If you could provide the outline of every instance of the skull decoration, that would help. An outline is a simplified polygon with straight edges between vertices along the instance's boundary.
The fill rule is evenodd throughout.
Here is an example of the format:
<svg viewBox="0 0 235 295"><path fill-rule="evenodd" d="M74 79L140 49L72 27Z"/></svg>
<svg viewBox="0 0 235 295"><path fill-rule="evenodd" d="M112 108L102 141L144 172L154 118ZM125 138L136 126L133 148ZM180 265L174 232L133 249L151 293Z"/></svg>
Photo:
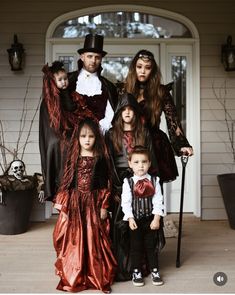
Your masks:
<svg viewBox="0 0 235 295"><path fill-rule="evenodd" d="M23 179L23 175L25 171L25 165L23 161L19 160L16 160L12 162L10 166L9 172L15 176L18 180L22 180Z"/></svg>

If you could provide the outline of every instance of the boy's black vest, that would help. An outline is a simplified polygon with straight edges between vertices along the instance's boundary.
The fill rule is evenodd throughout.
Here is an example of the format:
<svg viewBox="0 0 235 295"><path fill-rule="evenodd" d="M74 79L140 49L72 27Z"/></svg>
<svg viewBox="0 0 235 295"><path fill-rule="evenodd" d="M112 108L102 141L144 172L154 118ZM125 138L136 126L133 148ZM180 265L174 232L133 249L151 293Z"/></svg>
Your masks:
<svg viewBox="0 0 235 295"><path fill-rule="evenodd" d="M146 218L152 216L153 205L152 204L152 199L153 195L148 197L136 197L134 193L134 182L132 177L127 179L131 189L132 195L132 207L134 218L138 220L142 218ZM156 181L156 177L152 176L151 177L151 181L155 189Z"/></svg>

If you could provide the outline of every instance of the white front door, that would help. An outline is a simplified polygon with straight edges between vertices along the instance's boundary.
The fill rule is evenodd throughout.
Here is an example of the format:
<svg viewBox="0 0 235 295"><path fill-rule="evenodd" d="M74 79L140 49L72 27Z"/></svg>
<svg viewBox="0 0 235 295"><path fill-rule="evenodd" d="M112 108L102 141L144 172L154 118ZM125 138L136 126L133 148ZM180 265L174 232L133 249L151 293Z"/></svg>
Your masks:
<svg viewBox="0 0 235 295"><path fill-rule="evenodd" d="M177 109L177 113L181 121L182 126L187 136L189 133L189 116L190 102L193 97L192 92L192 45L166 45L165 64L165 73L164 78L166 83L174 81L173 92L172 94L174 98ZM178 212L179 210L181 193L182 169L181 157L176 157L176 160L179 173L179 177L174 181L166 185L165 192L168 212ZM185 178L184 199L184 212L195 212L194 203L196 202L192 199L196 197L193 191L193 186L190 182L194 181L192 175L192 158L189 158L186 168ZM164 123L162 129L167 130Z"/></svg>
<svg viewBox="0 0 235 295"><path fill-rule="evenodd" d="M181 111L183 120L184 120L183 125L187 130L186 134L193 131L192 127L188 128L188 126L192 126L192 124L188 124L189 119L187 114L190 109L190 100L192 89L192 49L191 45L185 46L166 45L162 43L157 45L155 40L148 44L138 43L137 41L123 44L119 43L115 40L115 45L110 41L103 49L109 53L104 58L102 62L103 72L102 74L114 82L117 80L122 81L125 77L127 73L130 61L135 54L140 50L146 48L153 53L157 62L160 66L163 76L163 82L165 83L173 81L173 77L178 84L177 74L181 74L180 79L182 80L175 93L177 104L180 100L183 105L179 106L179 111ZM76 44L53 44L52 51L53 60L63 60L68 71L72 71L77 69L77 60L78 58L77 49L83 47L83 42L80 43L76 42ZM165 192L165 201L167 208L167 212L179 212L180 202L181 174L181 163L180 158L176 157L180 177L178 177L176 181L166 184L164 188ZM194 191L194 186L190 185L190 181L194 181L192 178L193 174L192 171L195 170L195 162L190 159L186 172L184 212L196 212L197 197ZM166 127L163 116L161 128L166 130Z"/></svg>

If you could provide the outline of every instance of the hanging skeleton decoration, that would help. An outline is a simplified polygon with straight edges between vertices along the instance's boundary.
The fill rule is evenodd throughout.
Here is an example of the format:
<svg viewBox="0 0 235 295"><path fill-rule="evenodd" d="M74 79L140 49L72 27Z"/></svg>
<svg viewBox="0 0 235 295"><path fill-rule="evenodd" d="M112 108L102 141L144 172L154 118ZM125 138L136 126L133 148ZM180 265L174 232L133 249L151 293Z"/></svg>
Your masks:
<svg viewBox="0 0 235 295"><path fill-rule="evenodd" d="M25 165L23 161L19 160L16 160L11 163L10 168L8 173L10 176L10 174L15 176L15 178L19 180L23 180L25 169Z"/></svg>
<svg viewBox="0 0 235 295"><path fill-rule="evenodd" d="M38 195L38 199L40 203L44 203L45 201L44 186L44 182L42 174L38 173L35 173L34 176L36 178L37 188Z"/></svg>

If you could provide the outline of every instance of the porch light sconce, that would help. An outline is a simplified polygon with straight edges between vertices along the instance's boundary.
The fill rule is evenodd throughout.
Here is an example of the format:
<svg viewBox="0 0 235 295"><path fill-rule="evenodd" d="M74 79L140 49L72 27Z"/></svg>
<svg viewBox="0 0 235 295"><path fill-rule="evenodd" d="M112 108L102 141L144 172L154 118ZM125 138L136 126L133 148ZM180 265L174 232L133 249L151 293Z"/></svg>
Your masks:
<svg viewBox="0 0 235 295"><path fill-rule="evenodd" d="M229 35L227 38L227 44L223 44L222 47L221 57L221 61L223 64L226 72L227 71L235 71L235 46L233 45L232 44L232 37Z"/></svg>
<svg viewBox="0 0 235 295"><path fill-rule="evenodd" d="M22 44L18 42L18 39L16 34L14 34L14 42L11 46L11 48L7 49L8 53L9 62L11 66L11 70L14 71L18 71L22 70L22 64L24 52L24 49Z"/></svg>

